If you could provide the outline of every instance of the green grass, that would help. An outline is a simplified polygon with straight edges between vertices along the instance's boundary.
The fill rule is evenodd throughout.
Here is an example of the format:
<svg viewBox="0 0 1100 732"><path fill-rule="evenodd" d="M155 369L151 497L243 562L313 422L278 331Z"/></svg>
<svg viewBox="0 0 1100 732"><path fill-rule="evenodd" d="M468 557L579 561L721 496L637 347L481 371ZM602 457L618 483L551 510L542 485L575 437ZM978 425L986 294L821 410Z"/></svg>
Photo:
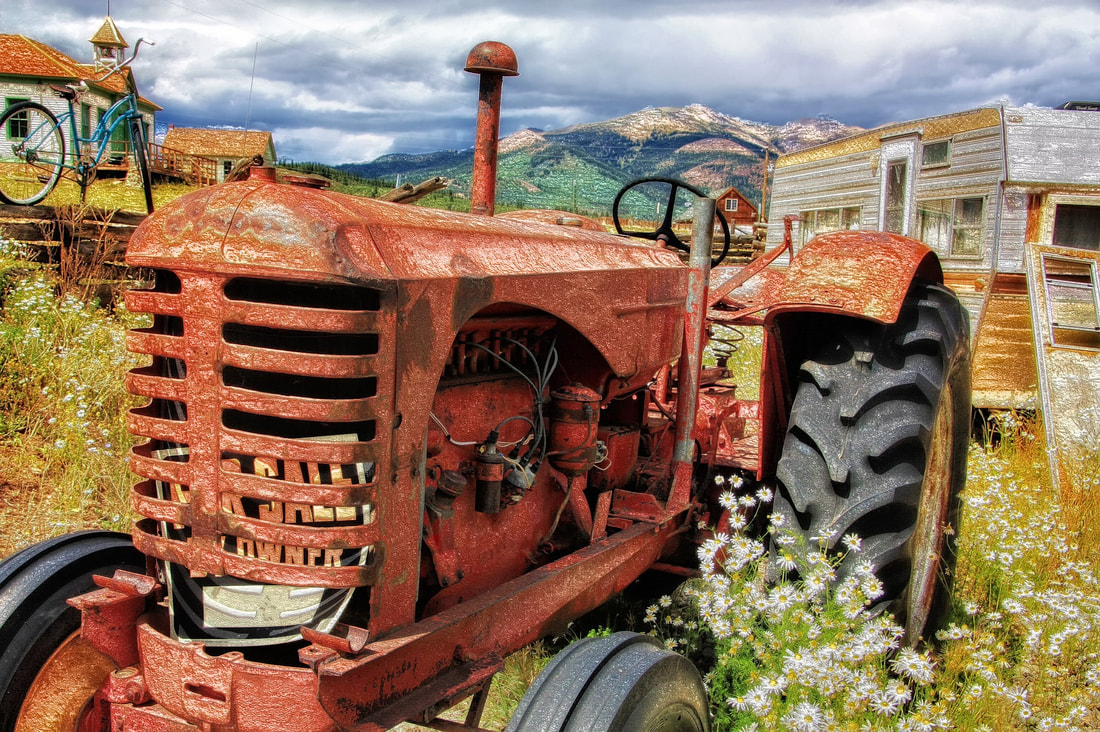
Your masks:
<svg viewBox="0 0 1100 732"><path fill-rule="evenodd" d="M98 180L87 190L85 204L111 210L121 210L139 213L146 213L144 193L141 187L127 185L123 178L107 178ZM79 186L74 181L62 179L40 204L52 206L76 205L81 203ZM181 183L157 183L153 189L154 208L157 208L197 188Z"/></svg>
<svg viewBox="0 0 1100 732"><path fill-rule="evenodd" d="M125 428L125 414L135 400L124 389L122 374L137 362L124 348L124 333L137 319L119 307L112 314L72 294L60 295L60 282L53 272L18 259L9 244L0 244L0 449L0 556L50 536L92 526L121 529L128 527L128 487L131 481L125 462L131 439Z"/></svg>

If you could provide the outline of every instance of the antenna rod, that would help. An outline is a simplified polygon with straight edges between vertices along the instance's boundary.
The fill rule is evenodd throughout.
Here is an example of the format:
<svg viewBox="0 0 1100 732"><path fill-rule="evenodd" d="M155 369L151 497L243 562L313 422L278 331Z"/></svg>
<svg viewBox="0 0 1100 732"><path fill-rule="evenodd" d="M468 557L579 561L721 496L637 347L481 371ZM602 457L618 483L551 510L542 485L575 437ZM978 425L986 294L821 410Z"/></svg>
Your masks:
<svg viewBox="0 0 1100 732"><path fill-rule="evenodd" d="M255 45L251 80L246 114L245 131L249 131L251 108L256 66L256 61L258 54L258 40Z"/></svg>

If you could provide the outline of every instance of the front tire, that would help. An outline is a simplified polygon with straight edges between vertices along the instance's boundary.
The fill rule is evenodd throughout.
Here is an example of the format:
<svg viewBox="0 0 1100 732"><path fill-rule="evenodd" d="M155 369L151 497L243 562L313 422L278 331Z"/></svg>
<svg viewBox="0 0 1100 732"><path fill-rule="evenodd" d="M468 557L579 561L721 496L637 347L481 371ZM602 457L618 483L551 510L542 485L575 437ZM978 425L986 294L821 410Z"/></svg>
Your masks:
<svg viewBox="0 0 1100 732"><path fill-rule="evenodd" d="M572 644L556 656L533 683L509 723L508 732L586 732L593 730L612 732L709 732L708 701L699 672L685 657L666 649L652 636L620 631L608 637L583 639Z"/></svg>
<svg viewBox="0 0 1100 732"><path fill-rule="evenodd" d="M65 153L65 142L56 116L47 108L37 103L28 101L12 105L0 117L0 127L7 140L0 150L0 201L13 205L33 205L45 198L57 184L63 168Z"/></svg>
<svg viewBox="0 0 1100 732"><path fill-rule="evenodd" d="M953 578L961 489L965 482L970 418L969 322L955 295L941 285L919 282L911 288L896 323L883 326L850 319L820 338L801 365L788 429L777 470L776 512L813 547L813 539L823 539L828 549L842 551L841 538L850 533L862 538L862 550L848 553L837 570L841 578L852 571L857 561L870 560L885 590L877 609L892 612L911 646L940 621L947 608Z"/></svg>
<svg viewBox="0 0 1100 732"><path fill-rule="evenodd" d="M114 664L80 638L80 612L66 604L67 599L95 589L91 577L96 574L111 576L117 568L143 574L146 561L126 534L102 531L88 531L61 536L27 548L0 563L0 732L49 732L74 729L86 703L114 668Z"/></svg>
<svg viewBox="0 0 1100 732"><path fill-rule="evenodd" d="M147 214L153 214L152 182L148 159L148 152L141 118L134 118L129 120L131 141L135 162L138 168L144 194Z"/></svg>

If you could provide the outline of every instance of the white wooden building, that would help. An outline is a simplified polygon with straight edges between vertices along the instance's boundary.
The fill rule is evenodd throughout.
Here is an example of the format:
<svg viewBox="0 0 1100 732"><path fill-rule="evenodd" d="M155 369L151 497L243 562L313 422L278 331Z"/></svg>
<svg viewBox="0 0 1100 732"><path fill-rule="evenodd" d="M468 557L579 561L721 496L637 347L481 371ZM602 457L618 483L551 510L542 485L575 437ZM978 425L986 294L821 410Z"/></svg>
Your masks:
<svg viewBox="0 0 1100 732"><path fill-rule="evenodd" d="M87 139L110 106L127 94L127 77L133 73L129 68L104 80L100 80L123 58L129 45L122 36L113 20L108 16L90 40L92 63L82 63L47 45L23 35L0 33L0 102L4 108L21 101L30 100L40 103L59 116L67 112L67 104L49 85L86 85L85 89L74 104L75 120L78 135ZM147 141L152 141L156 114L161 108L149 100L139 96L139 109L142 113ZM111 142L112 150L122 154L127 152L124 141L129 141L124 126L120 125ZM0 129L0 144L6 143L9 130Z"/></svg>

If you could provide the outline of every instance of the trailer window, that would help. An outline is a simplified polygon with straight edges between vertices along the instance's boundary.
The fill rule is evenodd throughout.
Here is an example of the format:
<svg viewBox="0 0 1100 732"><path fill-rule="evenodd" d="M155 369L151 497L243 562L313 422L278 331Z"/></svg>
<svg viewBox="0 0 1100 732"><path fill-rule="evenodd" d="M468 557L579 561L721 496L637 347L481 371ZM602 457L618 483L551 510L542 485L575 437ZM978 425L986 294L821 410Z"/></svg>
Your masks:
<svg viewBox="0 0 1100 732"><path fill-rule="evenodd" d="M1100 249L1100 206L1060 204L1056 206L1053 236L1053 245L1083 249L1094 250Z"/></svg>
<svg viewBox="0 0 1100 732"><path fill-rule="evenodd" d="M799 215L800 221L801 243L805 244L817 235L840 230L858 230L860 226L861 211L860 207L848 207L803 211Z"/></svg>
<svg viewBox="0 0 1100 732"><path fill-rule="evenodd" d="M1095 349L1100 348L1100 311L1098 307L1096 283L1096 263L1043 254L1041 260L1045 296L1051 331L1051 345L1063 347Z"/></svg>
<svg viewBox="0 0 1100 732"><path fill-rule="evenodd" d="M948 166L950 162L950 140L941 141L925 144L922 149L922 160L921 165L922 169Z"/></svg>
<svg viewBox="0 0 1100 732"><path fill-rule="evenodd" d="M982 230L984 206L984 199L980 197L947 199L918 202L918 237L924 242L941 254L957 257L980 257L982 253Z"/></svg>
<svg viewBox="0 0 1100 732"><path fill-rule="evenodd" d="M889 162L887 173L884 230L893 233L904 234L907 168L906 160Z"/></svg>

